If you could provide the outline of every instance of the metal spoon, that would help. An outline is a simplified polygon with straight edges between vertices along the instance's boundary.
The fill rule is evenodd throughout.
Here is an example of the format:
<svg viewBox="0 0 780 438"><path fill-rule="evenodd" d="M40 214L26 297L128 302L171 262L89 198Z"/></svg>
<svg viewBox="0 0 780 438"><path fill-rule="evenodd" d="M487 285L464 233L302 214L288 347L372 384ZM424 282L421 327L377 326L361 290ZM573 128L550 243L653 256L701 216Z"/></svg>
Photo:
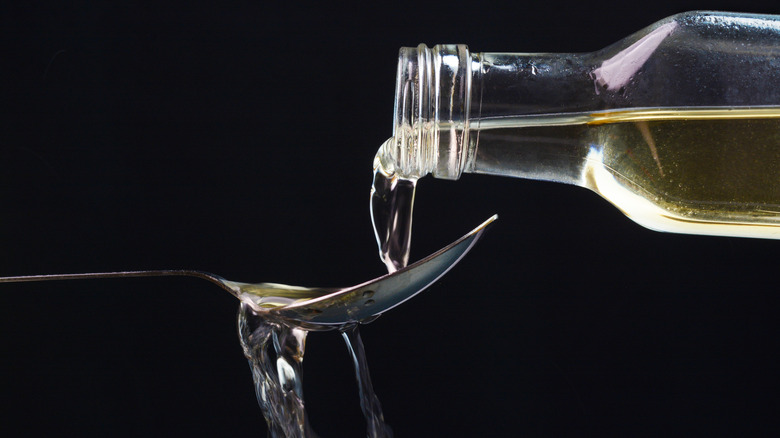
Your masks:
<svg viewBox="0 0 780 438"><path fill-rule="evenodd" d="M359 322L367 322L418 294L432 284L447 272L469 251L491 223L498 218L494 215L470 232L449 245L417 262L397 271L351 287L343 288L311 288L269 283L250 284L230 281L211 273L192 270L160 270L73 274L66 274L0 277L1 283L80 279L170 276L189 276L207 280L219 286L249 305L257 312L272 318L277 318L293 322L302 327L311 330L325 330Z"/></svg>

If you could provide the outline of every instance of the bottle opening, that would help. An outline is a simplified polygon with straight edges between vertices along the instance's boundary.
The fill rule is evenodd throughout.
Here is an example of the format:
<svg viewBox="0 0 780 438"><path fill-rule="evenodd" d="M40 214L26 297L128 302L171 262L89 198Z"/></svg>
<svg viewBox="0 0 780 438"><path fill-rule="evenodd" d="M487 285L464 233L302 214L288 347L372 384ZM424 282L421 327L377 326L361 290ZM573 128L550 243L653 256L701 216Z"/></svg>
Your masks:
<svg viewBox="0 0 780 438"><path fill-rule="evenodd" d="M468 144L468 126L471 98L471 64L468 48L464 45L436 45L432 49L422 44L414 48L404 48L400 49L396 86L393 139L384 149L385 160L393 164L388 166L401 176L419 178L431 172L437 178L458 179L464 166L466 148Z"/></svg>

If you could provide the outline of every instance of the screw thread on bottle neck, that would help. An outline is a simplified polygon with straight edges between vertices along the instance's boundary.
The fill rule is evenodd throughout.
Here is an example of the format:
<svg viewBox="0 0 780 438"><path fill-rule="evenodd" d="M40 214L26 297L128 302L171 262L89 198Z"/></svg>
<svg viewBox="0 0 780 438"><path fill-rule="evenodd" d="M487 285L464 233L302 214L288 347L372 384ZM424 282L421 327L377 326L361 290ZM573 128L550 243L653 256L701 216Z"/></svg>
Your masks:
<svg viewBox="0 0 780 438"><path fill-rule="evenodd" d="M399 55L396 89L393 140L383 145L384 164L387 169L403 177L418 178L431 173L437 178L458 179L463 170L468 142L468 126L471 96L471 59L467 47L463 45L438 45L430 48L422 44L415 48L401 48Z"/></svg>

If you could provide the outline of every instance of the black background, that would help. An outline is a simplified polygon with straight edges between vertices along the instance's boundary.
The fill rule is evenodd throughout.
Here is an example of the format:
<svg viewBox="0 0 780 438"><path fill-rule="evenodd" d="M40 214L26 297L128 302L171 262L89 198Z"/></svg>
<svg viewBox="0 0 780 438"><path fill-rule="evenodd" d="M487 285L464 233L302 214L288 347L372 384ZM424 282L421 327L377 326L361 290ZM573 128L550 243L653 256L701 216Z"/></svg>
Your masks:
<svg viewBox="0 0 780 438"><path fill-rule="evenodd" d="M776 1L646 2L520 2L496 4L476 2L397 2L391 7L252 2L236 7L198 2L92 5L69 2L2 4L0 78L0 275L168 268L199 268L239 281L268 281L311 286L350 285L382 274L367 213L372 158L380 143L390 136L397 49L420 43L466 43L472 51L579 52L597 50L673 13L699 8L780 14ZM418 188L412 261L436 250L497 212L502 218L468 257L435 287L362 329L375 386L396 436L570 436L751 435L778 430L778 241L657 234L637 226L592 192L557 184L468 175L457 182L424 179ZM12 435L151 436L263 436L265 428L235 332L236 300L201 280L174 278L2 285L0 292L2 359L0 429ZM304 378L311 423L323 437L366 435L346 350L337 333L316 333L309 336Z"/></svg>

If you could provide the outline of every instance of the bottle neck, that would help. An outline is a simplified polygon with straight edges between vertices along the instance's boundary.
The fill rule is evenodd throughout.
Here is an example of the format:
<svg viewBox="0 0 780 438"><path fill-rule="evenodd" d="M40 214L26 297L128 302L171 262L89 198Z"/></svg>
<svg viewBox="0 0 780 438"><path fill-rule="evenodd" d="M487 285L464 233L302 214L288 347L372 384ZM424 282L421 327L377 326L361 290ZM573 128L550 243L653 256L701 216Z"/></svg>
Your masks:
<svg viewBox="0 0 780 438"><path fill-rule="evenodd" d="M415 48L402 48L399 57L396 90L393 139L385 143L380 155L384 169L403 177L418 178L430 173L435 177L445 179L458 179L463 172L489 173L568 182L576 175L567 175L568 169L577 169L583 158L584 151L561 150L553 161L539 162L533 149L536 145L545 148L547 154L556 151L543 141L529 144L530 151L509 161L505 155L498 161L482 153L509 148L516 151L515 143L523 140L522 136L505 136L499 127L520 117L588 110L594 99L588 56L576 54L532 54L470 53L465 45L438 45L431 48L421 45ZM554 176L549 166L560 168L561 175ZM517 159L527 159L528 164L519 163Z"/></svg>
<svg viewBox="0 0 780 438"><path fill-rule="evenodd" d="M430 49L422 44L415 48L401 48L399 55L396 88L393 138L382 146L379 156L386 171L408 178L418 178L430 173L439 178L457 179L463 170L469 143L469 122L472 98L472 58L465 45L438 45Z"/></svg>

